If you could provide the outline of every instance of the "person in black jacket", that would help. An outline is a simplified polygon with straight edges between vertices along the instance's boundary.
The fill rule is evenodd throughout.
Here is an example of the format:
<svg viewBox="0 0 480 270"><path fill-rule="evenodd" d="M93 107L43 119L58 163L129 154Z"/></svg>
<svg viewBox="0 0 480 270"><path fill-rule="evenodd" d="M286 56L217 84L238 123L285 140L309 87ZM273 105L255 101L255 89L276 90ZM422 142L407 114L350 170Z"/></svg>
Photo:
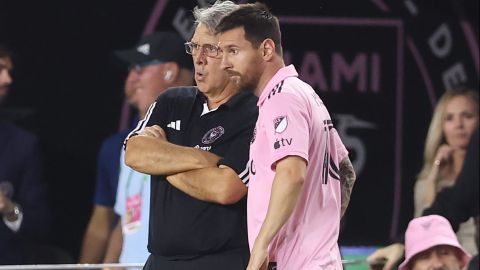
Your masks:
<svg viewBox="0 0 480 270"><path fill-rule="evenodd" d="M25 252L28 245L46 236L48 225L48 211L45 187L41 179L42 169L39 147L35 136L9 122L2 120L0 114L0 264L16 264L25 263L28 258ZM13 81L10 72L12 68L11 54L0 44L0 103L8 94L8 88Z"/></svg>
<svg viewBox="0 0 480 270"><path fill-rule="evenodd" d="M470 141L462 170L455 185L445 189L438 193L436 198L431 207L425 210L421 215L440 215L445 217L450 223L455 231L458 229L460 223L464 222L471 217L475 218L477 231L476 238L478 247L479 225L479 133L479 129L477 128ZM404 252L404 246L400 243L396 243L378 250L371 255L367 259L370 263L374 263L380 260L386 260L383 270L390 270L400 260ZM470 261L469 269L479 269L478 260L478 255Z"/></svg>

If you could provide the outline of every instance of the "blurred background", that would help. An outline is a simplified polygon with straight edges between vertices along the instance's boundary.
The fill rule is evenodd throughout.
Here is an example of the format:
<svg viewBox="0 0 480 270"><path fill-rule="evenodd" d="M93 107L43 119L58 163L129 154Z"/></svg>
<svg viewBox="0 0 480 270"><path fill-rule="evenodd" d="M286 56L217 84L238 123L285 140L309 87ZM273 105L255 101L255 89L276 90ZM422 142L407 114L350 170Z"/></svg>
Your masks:
<svg viewBox="0 0 480 270"><path fill-rule="evenodd" d="M348 211L342 222L341 245L384 245L404 230L413 213L413 185L422 165L424 141L434 105L444 91L457 85L467 85L478 91L479 65L478 0L405 0L399 1L373 0L297 1L265 1L280 19L286 63L294 63L302 78L313 86L329 109L335 125L348 149L357 172L357 180ZM131 47L142 35L157 30L175 30L188 40L193 30L191 11L195 5L206 5L207 0L146 0L22 1L0 0L0 43L6 44L14 53L13 85L4 106L5 115L19 125L39 136L44 161L49 203L53 220L49 242L62 248L75 258L78 254L83 234L92 208L97 154L102 140L130 121L128 111L122 115L123 102L123 85L127 70L114 59L112 51Z"/></svg>

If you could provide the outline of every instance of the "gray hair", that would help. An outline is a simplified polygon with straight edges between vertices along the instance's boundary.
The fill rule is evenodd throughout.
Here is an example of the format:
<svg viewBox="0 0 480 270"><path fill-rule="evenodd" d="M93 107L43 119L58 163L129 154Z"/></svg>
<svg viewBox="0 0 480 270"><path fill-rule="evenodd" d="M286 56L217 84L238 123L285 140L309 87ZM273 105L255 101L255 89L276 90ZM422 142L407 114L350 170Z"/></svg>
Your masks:
<svg viewBox="0 0 480 270"><path fill-rule="evenodd" d="M194 8L193 13L195 20L195 27L200 23L204 24L208 30L214 32L215 28L220 22L223 17L229 14L239 8L240 6L231 1L225 1L217 0L214 4L209 7L203 8L199 8L198 6Z"/></svg>

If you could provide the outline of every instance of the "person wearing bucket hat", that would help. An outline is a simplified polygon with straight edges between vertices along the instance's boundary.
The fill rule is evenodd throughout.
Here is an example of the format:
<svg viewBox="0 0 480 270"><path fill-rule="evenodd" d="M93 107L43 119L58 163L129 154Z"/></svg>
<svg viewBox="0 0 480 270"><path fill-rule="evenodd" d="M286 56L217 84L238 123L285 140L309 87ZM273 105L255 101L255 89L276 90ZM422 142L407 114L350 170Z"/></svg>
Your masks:
<svg viewBox="0 0 480 270"><path fill-rule="evenodd" d="M98 156L96 187L94 202L94 208L84 236L79 263L124 262L136 262L144 260L143 254L148 254L146 250L146 242L148 231L149 181L145 181L146 175L136 172L125 166L121 149L125 138L133 127L112 135L104 140ZM143 118L149 107L161 93L170 87L193 84L192 60L184 51L184 41L177 32L165 31L153 33L142 38L136 45L129 49L113 52L117 57L130 67L124 86L125 99L127 103L138 112L138 117ZM136 208L129 209L126 207L128 199L140 194ZM122 225L131 227L131 224L136 224L134 232L130 230L128 235L122 236ZM124 213L132 212L143 213L126 222ZM121 219L115 227L117 214ZM121 241L123 237L123 247Z"/></svg>
<svg viewBox="0 0 480 270"><path fill-rule="evenodd" d="M478 167L479 161L479 130L478 127L471 137L461 172L456 183L451 187L441 190L436 197L431 207L425 210L422 214L424 216L437 214L445 217L450 223L455 232L461 223L466 221L471 217L475 217L477 230L476 239L478 245L479 209L479 171ZM367 258L368 263L373 266L381 261L381 269L386 270L392 269L402 256L404 251L403 239L397 239L397 243L378 249ZM469 263L468 269L479 269L478 262L478 253Z"/></svg>
<svg viewBox="0 0 480 270"><path fill-rule="evenodd" d="M449 270L459 270L466 266L470 260L470 256L459 243L454 231L446 218L438 215L428 215L411 220L405 234L405 261L399 266L399 270L432 270L436 269Z"/></svg>

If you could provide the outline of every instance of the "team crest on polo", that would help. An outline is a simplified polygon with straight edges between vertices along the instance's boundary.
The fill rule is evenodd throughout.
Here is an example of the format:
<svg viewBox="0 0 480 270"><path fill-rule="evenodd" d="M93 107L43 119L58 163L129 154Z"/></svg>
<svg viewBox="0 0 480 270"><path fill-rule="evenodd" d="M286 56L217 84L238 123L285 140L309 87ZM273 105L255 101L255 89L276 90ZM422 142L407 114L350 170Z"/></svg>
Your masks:
<svg viewBox="0 0 480 270"><path fill-rule="evenodd" d="M217 127L211 129L203 136L202 141L203 144L210 144L212 143L224 134L224 129L221 125Z"/></svg>
<svg viewBox="0 0 480 270"><path fill-rule="evenodd" d="M275 133L279 134L285 131L288 125L288 120L287 116L281 116L277 117L273 120L274 124Z"/></svg>

